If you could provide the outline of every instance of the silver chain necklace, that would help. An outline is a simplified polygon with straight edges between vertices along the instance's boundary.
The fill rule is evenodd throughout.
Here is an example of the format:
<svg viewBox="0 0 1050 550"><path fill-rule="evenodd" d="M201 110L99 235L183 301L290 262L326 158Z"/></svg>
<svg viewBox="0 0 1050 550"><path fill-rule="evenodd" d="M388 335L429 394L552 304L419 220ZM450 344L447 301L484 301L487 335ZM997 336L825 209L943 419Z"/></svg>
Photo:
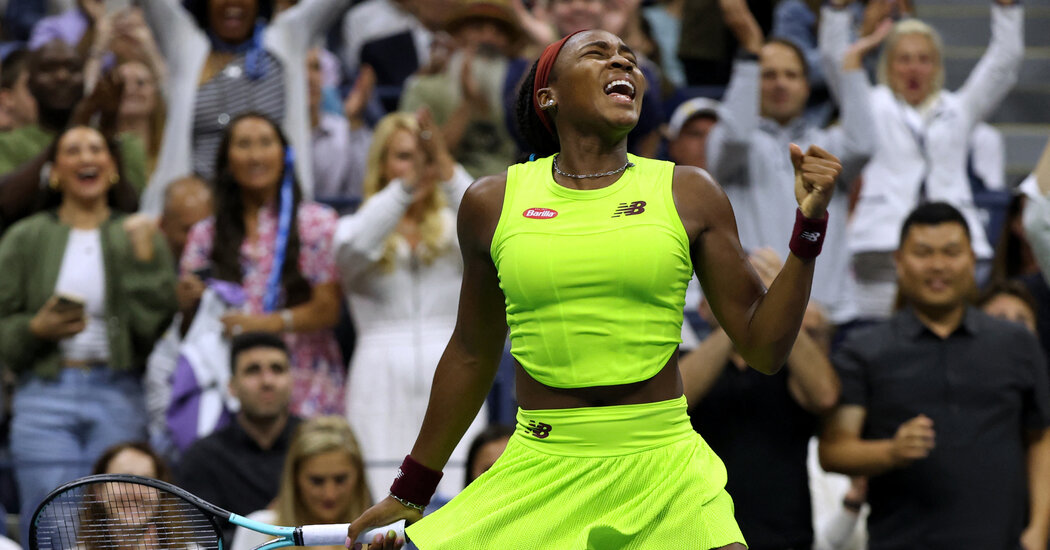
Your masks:
<svg viewBox="0 0 1050 550"><path fill-rule="evenodd" d="M553 160L553 167L556 173L565 177L580 179L597 178L617 174L624 171L628 168L635 166L632 162L628 161L621 167L617 169L601 173L591 174L573 174L562 171L558 165L558 157L561 155L556 155Z"/></svg>

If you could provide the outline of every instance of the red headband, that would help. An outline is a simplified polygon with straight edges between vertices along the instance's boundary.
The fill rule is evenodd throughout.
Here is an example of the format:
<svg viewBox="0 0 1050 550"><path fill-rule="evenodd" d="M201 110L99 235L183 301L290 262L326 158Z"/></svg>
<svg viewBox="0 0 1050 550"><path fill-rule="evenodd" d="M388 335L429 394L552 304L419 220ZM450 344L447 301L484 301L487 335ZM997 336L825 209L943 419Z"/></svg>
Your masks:
<svg viewBox="0 0 1050 550"><path fill-rule="evenodd" d="M549 44L543 51L538 60L534 83L533 95L532 100L534 109L540 120L550 133L553 135L554 131L552 123L546 112L541 109L537 97L537 91L548 86L548 78L559 53L562 48L569 38L584 30L579 30L568 35L556 42Z"/></svg>

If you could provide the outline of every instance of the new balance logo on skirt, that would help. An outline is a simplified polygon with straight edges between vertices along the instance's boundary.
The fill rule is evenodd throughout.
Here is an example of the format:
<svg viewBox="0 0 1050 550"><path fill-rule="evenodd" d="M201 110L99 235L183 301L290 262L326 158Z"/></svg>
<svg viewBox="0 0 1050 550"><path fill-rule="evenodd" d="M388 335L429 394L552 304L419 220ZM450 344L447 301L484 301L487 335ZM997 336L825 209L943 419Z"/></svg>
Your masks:
<svg viewBox="0 0 1050 550"><path fill-rule="evenodd" d="M541 439L548 437L552 429L551 425L545 423L533 421L529 421L529 425L533 435L538 438Z"/></svg>
<svg viewBox="0 0 1050 550"><path fill-rule="evenodd" d="M802 231L799 236L802 238L811 242L818 242L821 237L821 232Z"/></svg>
<svg viewBox="0 0 1050 550"><path fill-rule="evenodd" d="M630 203L620 203L611 217L614 218L619 217L622 215L634 215L643 213L645 211L646 201L635 201Z"/></svg>

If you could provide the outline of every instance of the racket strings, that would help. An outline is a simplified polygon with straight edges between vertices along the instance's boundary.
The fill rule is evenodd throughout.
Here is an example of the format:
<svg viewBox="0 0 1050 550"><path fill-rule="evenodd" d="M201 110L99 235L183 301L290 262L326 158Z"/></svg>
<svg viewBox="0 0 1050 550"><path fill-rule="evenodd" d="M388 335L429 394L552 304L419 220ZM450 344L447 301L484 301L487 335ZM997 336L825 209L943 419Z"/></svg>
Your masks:
<svg viewBox="0 0 1050 550"><path fill-rule="evenodd" d="M153 487L123 482L106 481L79 486L51 500L38 514L35 525L36 550L191 550L220 549L219 534L209 517L198 508L180 497Z"/></svg>

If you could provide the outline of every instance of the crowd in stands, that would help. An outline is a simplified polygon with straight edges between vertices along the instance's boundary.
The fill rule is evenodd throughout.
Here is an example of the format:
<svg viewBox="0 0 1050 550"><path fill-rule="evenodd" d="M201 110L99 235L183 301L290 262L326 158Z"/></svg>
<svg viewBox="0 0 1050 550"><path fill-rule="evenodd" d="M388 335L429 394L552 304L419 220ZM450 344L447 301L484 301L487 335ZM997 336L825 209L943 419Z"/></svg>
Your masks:
<svg viewBox="0 0 1050 550"><path fill-rule="evenodd" d="M463 272L455 217L471 182L531 158L515 110L518 89L544 45L581 29L601 28L619 35L636 55L648 87L629 153L704 168L720 183L733 207L743 252L768 287L786 256L795 215L794 172L788 146L824 148L843 162L805 320L786 367L773 377L757 373L736 353L694 279L685 303L681 369L694 427L724 461L739 524L752 549L1046 548L1050 528L1050 284L1050 145L1024 182L1007 181L1002 136L988 122L1018 80L1024 53L1025 9L1018 0L993 0L989 12L990 42L959 90L945 89L944 49L937 30L916 17L923 0L0 0L0 503L21 528L0 531L24 547L33 510L49 490L88 473L121 472L167 479L230 511L277 524L346 523L384 495L423 420L435 368L455 325ZM439 506L492 466L512 433L515 407L510 384L499 384L450 459L433 506ZM260 543L255 534L231 528L224 534L236 550Z"/></svg>

